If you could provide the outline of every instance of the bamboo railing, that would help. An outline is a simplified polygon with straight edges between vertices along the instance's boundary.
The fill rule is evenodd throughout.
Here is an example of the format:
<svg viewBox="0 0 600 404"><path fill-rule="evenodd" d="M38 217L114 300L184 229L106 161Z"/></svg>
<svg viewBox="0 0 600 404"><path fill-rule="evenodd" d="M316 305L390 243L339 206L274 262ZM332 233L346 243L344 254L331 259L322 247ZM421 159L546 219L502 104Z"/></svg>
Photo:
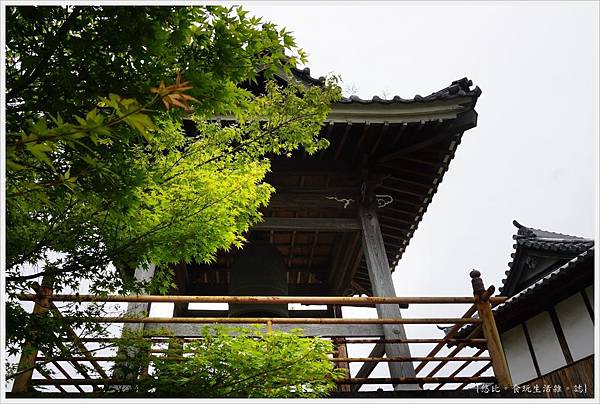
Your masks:
<svg viewBox="0 0 600 404"><path fill-rule="evenodd" d="M52 294L52 289L42 287L34 294L19 294L18 299L35 302L32 316L39 316L49 310L53 315L62 317L67 323L71 320L98 323L231 324L264 324L268 333L277 324L320 324L343 325L370 324L452 324L443 338L409 338L385 339L382 334L379 338L361 338L341 337L331 338L339 348L330 360L337 366L344 366L347 370L350 363L364 363L357 376L336 381L348 391L356 391L364 384L408 384L415 385L436 384L434 390L439 390L448 383L459 384L456 389L460 390L473 383L496 383L502 388L512 387L512 383L491 308L495 304L502 303L506 298L492 297L493 287L485 290L478 271L471 271L474 297L328 297L260 296L156 296L152 295L108 296ZM267 317L243 318L215 317L103 317L72 318L62 314L53 302L123 302L134 303L147 302L192 303L279 304L292 303L358 306L385 304L470 304L469 308L462 317L406 318L274 318ZM17 376L13 379L13 396L33 391L35 386L53 386L66 395L63 386L74 386L82 394L81 386L91 386L95 391L100 386L125 385L124 381L111 379L99 362L114 362L118 357L94 355L85 343L104 343L118 340L118 338L80 338L71 329L65 342L72 342L82 355L71 354L50 358L38 354L36 347L28 342L25 354L21 355ZM367 357L347 357L346 344L423 344L435 344L428 354L423 356L383 357L383 345ZM82 362L90 363L100 377L94 378L80 371L82 378L76 378L60 367L64 378L58 379L47 373L39 372L44 378L33 378L33 371L42 363L54 363L59 366L60 362L70 363L77 370ZM416 377L369 377L376 364L391 362L410 362L415 364ZM447 376L436 376L447 363L462 362L460 366ZM454 336L465 324L473 324L474 328L467 337L458 339ZM469 364L484 363L483 367L468 376L461 375ZM473 355L458 355L466 346L479 346L479 350ZM162 335L148 336L154 343L163 343L169 341ZM433 362L439 363L431 371L419 377L426 365ZM456 346L448 355L439 355L443 348L450 344ZM168 352L163 349L153 349L147 354L152 355ZM197 338L180 338L180 344L191 341ZM483 376L489 368L493 369L493 376ZM172 356L169 360L183 360L183 357Z"/></svg>

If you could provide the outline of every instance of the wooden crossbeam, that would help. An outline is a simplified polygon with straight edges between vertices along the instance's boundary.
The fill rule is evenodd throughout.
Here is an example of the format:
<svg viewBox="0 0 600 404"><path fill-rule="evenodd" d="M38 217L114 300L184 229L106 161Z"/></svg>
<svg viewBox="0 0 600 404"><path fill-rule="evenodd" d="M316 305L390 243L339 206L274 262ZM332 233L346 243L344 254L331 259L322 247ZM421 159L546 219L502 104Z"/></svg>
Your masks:
<svg viewBox="0 0 600 404"><path fill-rule="evenodd" d="M490 364L487 364L483 367L477 372L473 375L473 378L477 378L486 371L490 368L492 367L492 363L488 363ZM465 382L458 387L457 386L457 390L461 390L469 384L474 382L472 381L470 382ZM493 381L497 381L495 377L492 377Z"/></svg>
<svg viewBox="0 0 600 404"><path fill-rule="evenodd" d="M40 367L39 367L35 369L47 380L52 380L52 379L51 375L42 368ZM62 386L58 385L57 386L53 386L55 387L61 392L66 393L66 391Z"/></svg>
<svg viewBox="0 0 600 404"><path fill-rule="evenodd" d="M450 297L442 296L431 296L409 297L387 296L354 297L340 296L208 296L190 295L186 296L144 295L111 295L103 296L79 294L56 294L51 297L50 301L75 302L137 302L170 303L177 302L200 303L220 303L253 304L257 303L266 304L298 303L307 304L341 304L345 305L382 304L474 304L474 298L465 296ZM17 294L18 299L25 301L35 300L35 294ZM507 297L492 297L488 300L494 303L501 303L506 301Z"/></svg>
<svg viewBox="0 0 600 404"><path fill-rule="evenodd" d="M283 217L265 217L263 221L252 226L250 230L258 230L263 231L268 230L281 231L285 230L300 231L344 232L351 231L356 231L360 229L360 225L357 219L349 218L313 218Z"/></svg>
<svg viewBox="0 0 600 404"><path fill-rule="evenodd" d="M448 376L452 377L456 376L470 364L470 362L465 362L452 373ZM473 356L474 357L480 357L481 354L487 350L484 347L483 349L479 349ZM439 390L447 383L442 383L437 386L434 390Z"/></svg>
<svg viewBox="0 0 600 404"><path fill-rule="evenodd" d="M270 321L274 324L383 324L385 325L392 324L464 324L481 323L481 319L471 318L365 318L281 318L259 317L249 318L241 317L217 318L209 317L104 317L65 317L66 320L79 320L84 322L105 323L124 323L128 324L169 323L208 324L219 323L227 324L250 323L256 323L265 324ZM398 305L386 305L389 306L397 306ZM379 307L384 305L376 305Z"/></svg>
<svg viewBox="0 0 600 404"><path fill-rule="evenodd" d="M301 328L304 336L335 337L381 337L383 333L381 324L356 324L352 325L340 324L307 324L300 326L296 324L273 324L273 331L290 332L294 329ZM161 331L166 328L173 332L174 336L190 338L198 338L203 336L202 329L196 324L174 324L159 323L155 324L146 324L145 331L150 335L154 334L161 335ZM245 323L247 324L236 324L236 328L242 327L244 328L256 326L253 324ZM235 329L231 332L235 335Z"/></svg>
<svg viewBox="0 0 600 404"><path fill-rule="evenodd" d="M413 384L436 383L440 383L444 382L449 383L457 383L494 382L496 379L492 377L417 377L393 377L389 378L367 378L361 379L353 378L336 381L339 384Z"/></svg>
<svg viewBox="0 0 600 404"><path fill-rule="evenodd" d="M434 356L445 346L446 342L440 342L429 352L427 356ZM463 326L459 324L455 324L446 334L446 338L452 338L458 331L461 327ZM476 305L472 305L461 318L471 318L477 310ZM416 367L415 370L417 373L422 370L427 363L423 362Z"/></svg>
<svg viewBox="0 0 600 404"><path fill-rule="evenodd" d="M79 341L79 337L69 325L65 325L67 335L78 349L88 360L101 377L108 378L108 376L102 367L94 360L94 356L90 353L84 343ZM53 313L54 314L61 318L65 318L60 311L53 302L50 302L50 306Z"/></svg>
<svg viewBox="0 0 600 404"><path fill-rule="evenodd" d="M357 373L355 378L361 379L368 378L377 365L377 362L366 361L361 367ZM381 358L385 353L385 343L376 343L371 352L368 356L371 358ZM351 387L351 391L358 391L362 385L357 383Z"/></svg>
<svg viewBox="0 0 600 404"><path fill-rule="evenodd" d="M337 384L407 384L430 383L458 383L495 382L495 377L428 377L395 377L393 378L368 378L362 379L352 378L344 379L336 381ZM40 379L33 379L32 385L44 386L69 385L90 385L94 386L105 385L115 385L134 384L135 381L125 383L121 380L105 379L75 379L71 380L63 379L54 379L50 380Z"/></svg>

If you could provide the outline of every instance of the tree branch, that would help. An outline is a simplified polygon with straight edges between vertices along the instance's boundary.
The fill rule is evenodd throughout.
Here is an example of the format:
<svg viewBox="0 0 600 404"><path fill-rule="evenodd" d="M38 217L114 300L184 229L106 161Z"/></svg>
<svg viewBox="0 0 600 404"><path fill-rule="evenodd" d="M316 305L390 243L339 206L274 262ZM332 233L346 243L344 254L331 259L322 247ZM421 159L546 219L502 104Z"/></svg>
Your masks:
<svg viewBox="0 0 600 404"><path fill-rule="evenodd" d="M10 100L16 97L17 94L24 89L39 77L50 65L48 62L56 50L61 44L77 18L81 14L82 8L80 7L74 7L72 11L61 26L55 35L47 41L47 45L39 55L33 68L22 76L10 89L6 97L6 100Z"/></svg>

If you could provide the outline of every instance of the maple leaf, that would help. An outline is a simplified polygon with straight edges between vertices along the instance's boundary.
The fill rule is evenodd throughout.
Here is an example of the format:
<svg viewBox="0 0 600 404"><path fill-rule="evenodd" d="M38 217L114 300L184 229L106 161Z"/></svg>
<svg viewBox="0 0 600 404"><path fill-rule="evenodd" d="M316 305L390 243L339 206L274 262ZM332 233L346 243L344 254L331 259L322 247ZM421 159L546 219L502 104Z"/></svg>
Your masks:
<svg viewBox="0 0 600 404"><path fill-rule="evenodd" d="M192 88L189 81L184 81L180 73L178 71L175 84L167 86L165 85L164 81L161 81L158 87L154 87L150 88L150 92L158 94L161 98L164 105L167 110L172 107L181 108L187 111L192 110L187 102L194 101L199 102L197 99L189 95L182 93Z"/></svg>

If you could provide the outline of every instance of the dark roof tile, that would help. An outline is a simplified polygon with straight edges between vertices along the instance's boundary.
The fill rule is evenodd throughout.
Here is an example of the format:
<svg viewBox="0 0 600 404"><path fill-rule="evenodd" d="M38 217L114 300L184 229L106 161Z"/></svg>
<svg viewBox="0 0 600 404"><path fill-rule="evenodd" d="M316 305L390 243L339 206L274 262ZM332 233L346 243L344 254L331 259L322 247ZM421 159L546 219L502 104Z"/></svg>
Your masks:
<svg viewBox="0 0 600 404"><path fill-rule="evenodd" d="M384 99L378 96L374 96L370 99L363 99L355 95L343 98L338 102L342 104L350 104L354 103L363 104L408 104L418 102L428 102L440 100L447 100L455 98L464 97L468 96L478 98L481 94L481 89L477 86L473 89L471 89L473 82L466 77L452 82L450 86L426 96L416 95L413 98L405 99L397 95L390 99ZM291 70L295 77L310 85L322 85L325 81L324 77L315 78L310 75L310 69L307 67L303 69L293 68Z"/></svg>
<svg viewBox="0 0 600 404"><path fill-rule="evenodd" d="M519 303L523 303L529 299L540 293L544 293L548 288L555 287L558 283L563 281L566 277L570 276L581 267L581 264L591 259L594 260L594 248L593 246L588 249L558 268L551 272L534 283L516 294L492 309L495 316L508 311L514 306ZM456 333L455 338L464 338L474 327L473 323L463 327Z"/></svg>

